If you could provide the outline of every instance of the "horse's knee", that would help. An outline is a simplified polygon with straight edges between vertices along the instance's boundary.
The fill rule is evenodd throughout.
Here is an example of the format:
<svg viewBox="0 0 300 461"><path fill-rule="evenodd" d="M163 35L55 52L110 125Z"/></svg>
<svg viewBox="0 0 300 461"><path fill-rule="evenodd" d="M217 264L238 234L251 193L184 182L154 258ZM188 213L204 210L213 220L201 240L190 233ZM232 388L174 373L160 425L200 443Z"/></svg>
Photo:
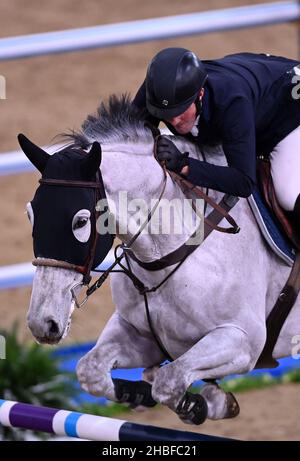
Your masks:
<svg viewBox="0 0 300 461"><path fill-rule="evenodd" d="M90 352L84 356L79 360L77 364L76 369L77 376L80 382L84 382L93 378L98 367L97 366L96 360L92 352Z"/></svg>
<svg viewBox="0 0 300 461"><path fill-rule="evenodd" d="M237 364L236 368L237 368L239 374L245 374L251 371L254 367L258 358L256 353L253 351L248 351L243 353L234 360Z"/></svg>
<svg viewBox="0 0 300 461"><path fill-rule="evenodd" d="M156 372L155 378L152 385L152 397L158 402L167 406L175 412L178 405L185 393L189 385L185 380L186 376L179 371L177 366L173 363L168 364L163 366Z"/></svg>
<svg viewBox="0 0 300 461"><path fill-rule="evenodd" d="M76 370L77 376L80 384L83 390L93 395L98 396L103 396L108 398L111 400L115 400L115 395L114 386L108 370L105 367L101 370L101 364L99 364L95 356L92 351L80 359L77 365Z"/></svg>

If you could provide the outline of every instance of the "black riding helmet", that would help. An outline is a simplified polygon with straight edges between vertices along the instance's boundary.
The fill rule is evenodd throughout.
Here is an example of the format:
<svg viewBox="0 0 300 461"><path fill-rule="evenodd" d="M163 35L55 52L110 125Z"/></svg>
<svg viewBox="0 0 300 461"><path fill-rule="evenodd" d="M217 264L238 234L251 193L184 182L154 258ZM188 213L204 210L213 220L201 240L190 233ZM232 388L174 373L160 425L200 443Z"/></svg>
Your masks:
<svg viewBox="0 0 300 461"><path fill-rule="evenodd" d="M167 120L182 114L195 101L200 90L204 85L207 78L207 73L202 63L194 53L184 48L167 48L160 51L152 60L147 70L146 83L146 102L148 111L157 118Z"/></svg>

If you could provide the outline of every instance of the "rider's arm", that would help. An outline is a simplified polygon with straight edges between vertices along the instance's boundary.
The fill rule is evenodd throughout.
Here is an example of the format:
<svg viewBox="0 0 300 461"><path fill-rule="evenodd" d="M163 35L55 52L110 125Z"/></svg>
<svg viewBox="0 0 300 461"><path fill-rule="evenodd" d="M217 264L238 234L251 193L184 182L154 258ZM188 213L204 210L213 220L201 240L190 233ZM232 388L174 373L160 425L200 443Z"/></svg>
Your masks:
<svg viewBox="0 0 300 461"><path fill-rule="evenodd" d="M214 165L194 159L189 160L187 179L191 182L202 187L207 187L237 196L242 197L248 197L252 192L256 179L256 157L255 134L255 125L252 107L246 99L236 99L234 103L222 113L222 117L220 120L223 149L227 160L228 166L218 166Z"/></svg>

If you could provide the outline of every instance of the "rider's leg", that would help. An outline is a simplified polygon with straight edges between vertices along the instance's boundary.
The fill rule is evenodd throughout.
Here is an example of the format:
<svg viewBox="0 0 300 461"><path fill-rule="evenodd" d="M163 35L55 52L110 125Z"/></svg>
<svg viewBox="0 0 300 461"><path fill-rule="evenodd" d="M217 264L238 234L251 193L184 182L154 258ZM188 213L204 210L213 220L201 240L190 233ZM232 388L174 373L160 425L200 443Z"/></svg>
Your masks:
<svg viewBox="0 0 300 461"><path fill-rule="evenodd" d="M299 234L300 232L300 126L285 137L281 142L276 145L270 157L271 163L271 172L275 190L278 201L282 208L288 211L293 211L295 215L297 222L299 222Z"/></svg>

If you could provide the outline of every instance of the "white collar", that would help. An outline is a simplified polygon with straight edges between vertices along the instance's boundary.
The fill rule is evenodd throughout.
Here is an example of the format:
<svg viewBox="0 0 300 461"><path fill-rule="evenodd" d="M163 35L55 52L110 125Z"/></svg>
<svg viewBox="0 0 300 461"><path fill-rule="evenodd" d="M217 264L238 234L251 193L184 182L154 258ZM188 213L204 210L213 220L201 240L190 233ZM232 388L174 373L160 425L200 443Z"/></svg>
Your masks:
<svg viewBox="0 0 300 461"><path fill-rule="evenodd" d="M199 129L198 128L198 124L200 116L199 114L195 121L194 125L190 132L193 136L198 136Z"/></svg>

